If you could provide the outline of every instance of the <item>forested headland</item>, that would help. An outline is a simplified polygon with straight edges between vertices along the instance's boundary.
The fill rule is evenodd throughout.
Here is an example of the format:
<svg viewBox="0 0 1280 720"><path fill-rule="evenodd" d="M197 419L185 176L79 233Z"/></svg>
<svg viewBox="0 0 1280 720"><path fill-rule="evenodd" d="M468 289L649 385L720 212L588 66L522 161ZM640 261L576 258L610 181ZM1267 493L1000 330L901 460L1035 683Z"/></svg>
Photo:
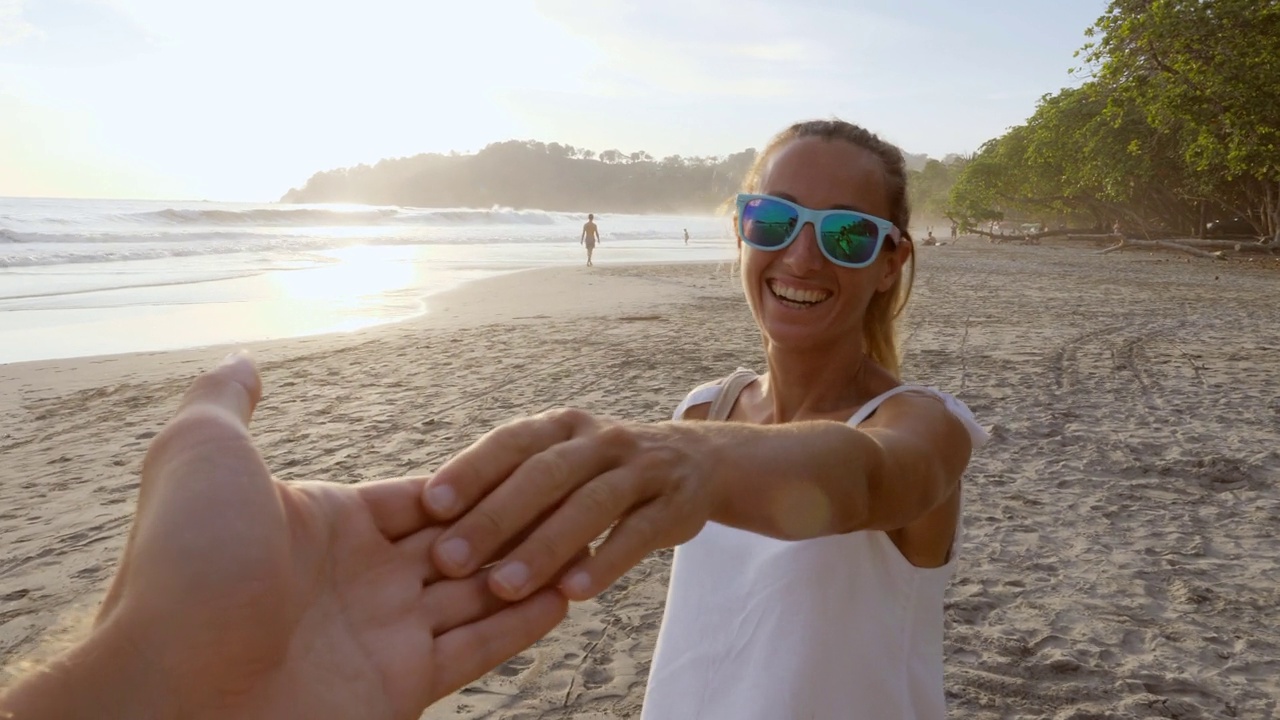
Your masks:
<svg viewBox="0 0 1280 720"><path fill-rule="evenodd" d="M616 150L594 151L554 142L514 141L496 142L473 154L426 154L316 173L302 188L290 190L281 201L317 203L333 202L424 207L492 207L533 208L551 211L638 213L702 213L719 211L739 188L758 151L752 148L721 157L684 157L675 155L657 159L645 151L626 153ZM909 166L923 167L927 158L921 154L908 156Z"/></svg>

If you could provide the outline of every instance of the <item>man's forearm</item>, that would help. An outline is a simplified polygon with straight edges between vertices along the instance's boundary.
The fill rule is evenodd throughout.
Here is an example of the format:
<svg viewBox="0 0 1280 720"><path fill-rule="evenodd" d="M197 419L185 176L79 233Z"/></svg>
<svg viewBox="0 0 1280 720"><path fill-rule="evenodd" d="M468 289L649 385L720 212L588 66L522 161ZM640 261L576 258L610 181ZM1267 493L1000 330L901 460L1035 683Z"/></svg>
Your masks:
<svg viewBox="0 0 1280 720"><path fill-rule="evenodd" d="M17 684L0 694L0 720L16 720L56 718L70 720L106 718L131 718L159 720L168 716L163 710L163 698L155 678L148 676L126 644L113 641L111 631L99 629L55 660L20 679Z"/></svg>

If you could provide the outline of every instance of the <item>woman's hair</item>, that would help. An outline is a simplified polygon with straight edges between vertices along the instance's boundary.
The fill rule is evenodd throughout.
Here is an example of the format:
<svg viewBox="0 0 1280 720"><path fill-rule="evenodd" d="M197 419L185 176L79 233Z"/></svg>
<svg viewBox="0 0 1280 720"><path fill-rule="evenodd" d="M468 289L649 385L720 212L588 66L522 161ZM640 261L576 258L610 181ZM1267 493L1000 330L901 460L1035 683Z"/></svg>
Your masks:
<svg viewBox="0 0 1280 720"><path fill-rule="evenodd" d="M844 141L870 152L880 160L884 168L885 182L890 208L889 220L900 229L904 238L909 241L910 208L907 196L907 174L904 156L900 149L860 126L840 120L813 120L794 124L774 137L757 157L744 182L744 192L753 193L761 192L761 176L769 160L782 146L795 139L814 137L829 141ZM897 377L901 368L896 334L895 321L905 307L910 294L915 272L915 255L912 251L909 261L910 273L902 272L888 291L875 293L864 316L863 337L866 353L876 362Z"/></svg>

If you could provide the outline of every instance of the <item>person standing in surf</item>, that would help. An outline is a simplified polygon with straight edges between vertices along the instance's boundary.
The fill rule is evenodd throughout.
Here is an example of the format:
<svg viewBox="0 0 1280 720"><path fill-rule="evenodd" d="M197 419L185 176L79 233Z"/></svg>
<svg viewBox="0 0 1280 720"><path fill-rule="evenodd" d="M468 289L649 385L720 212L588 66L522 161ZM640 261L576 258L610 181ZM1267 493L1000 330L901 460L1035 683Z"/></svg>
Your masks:
<svg viewBox="0 0 1280 720"><path fill-rule="evenodd" d="M594 221L594 215L589 213L587 223L584 224L580 243L585 245L587 254L587 267L593 266L592 256L595 245L600 242L598 228Z"/></svg>

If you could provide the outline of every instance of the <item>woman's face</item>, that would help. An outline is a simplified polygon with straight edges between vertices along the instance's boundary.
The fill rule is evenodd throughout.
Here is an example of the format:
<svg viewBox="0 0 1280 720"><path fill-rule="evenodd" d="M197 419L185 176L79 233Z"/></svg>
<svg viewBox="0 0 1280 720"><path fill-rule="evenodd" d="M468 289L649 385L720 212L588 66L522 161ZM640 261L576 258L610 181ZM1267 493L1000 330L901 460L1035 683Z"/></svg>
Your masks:
<svg viewBox="0 0 1280 720"><path fill-rule="evenodd" d="M888 241L873 264L856 270L835 265L820 252L812 225L806 224L795 241L781 251L761 251L737 242L742 256L742 279L746 295L759 327L772 344L795 350L812 349L823 350L845 343L861 343L863 317L875 292L890 290L908 250L905 246L895 252ZM890 209L883 164L874 154L846 141L802 138L790 141L776 151L764 169L757 192L780 197L815 210L850 209L889 219Z"/></svg>

